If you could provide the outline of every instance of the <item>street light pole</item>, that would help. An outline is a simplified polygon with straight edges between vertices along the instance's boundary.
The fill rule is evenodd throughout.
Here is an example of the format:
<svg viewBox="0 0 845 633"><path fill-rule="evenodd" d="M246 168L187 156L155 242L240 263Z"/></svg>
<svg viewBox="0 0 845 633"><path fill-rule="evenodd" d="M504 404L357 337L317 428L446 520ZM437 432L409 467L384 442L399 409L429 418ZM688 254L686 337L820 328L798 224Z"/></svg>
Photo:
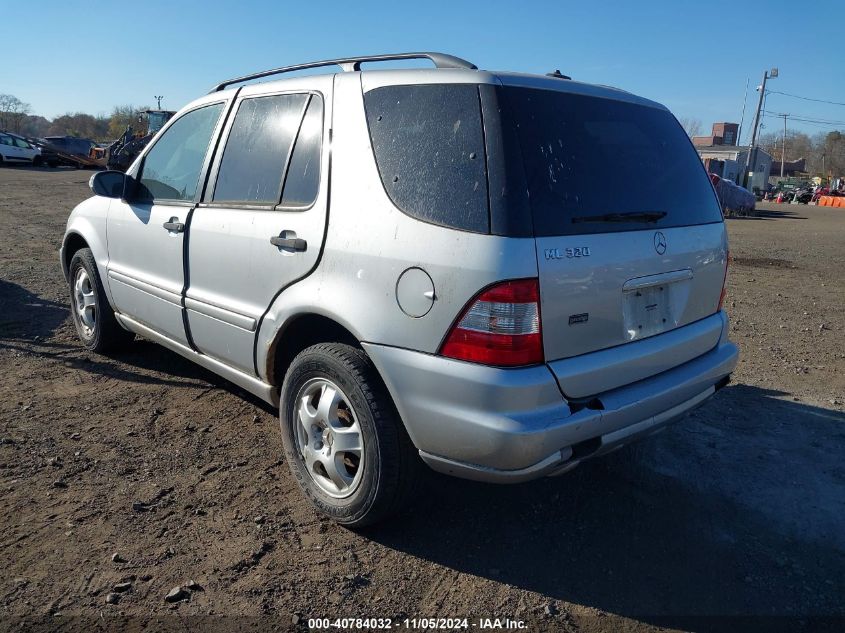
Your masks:
<svg viewBox="0 0 845 633"><path fill-rule="evenodd" d="M163 96L154 96L154 97L157 101L157 109L160 110L161 110L161 101L163 98Z"/></svg>
<svg viewBox="0 0 845 633"><path fill-rule="evenodd" d="M747 188L748 186L749 165L753 168L755 164L756 154L756 142L763 102L765 94L766 83L769 78L776 78L778 75L778 68L772 68L769 75L769 71L765 71L762 83L753 125L751 141L746 159L746 163L744 171L743 186Z"/></svg>

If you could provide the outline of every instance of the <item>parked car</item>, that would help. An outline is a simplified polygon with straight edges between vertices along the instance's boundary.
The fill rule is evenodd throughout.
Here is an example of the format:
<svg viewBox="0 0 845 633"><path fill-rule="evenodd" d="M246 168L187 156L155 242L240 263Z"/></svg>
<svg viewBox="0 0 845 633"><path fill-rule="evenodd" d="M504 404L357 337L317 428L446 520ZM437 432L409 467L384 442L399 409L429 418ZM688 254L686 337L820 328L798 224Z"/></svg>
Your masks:
<svg viewBox="0 0 845 633"><path fill-rule="evenodd" d="M7 164L30 164L36 166L42 165L42 160L41 151L22 137L8 132L0 132L0 165Z"/></svg>
<svg viewBox="0 0 845 633"><path fill-rule="evenodd" d="M710 174L711 182L718 198L724 214L730 216L735 214L740 215L746 215L753 214L756 208L756 196L751 192L728 179L722 178L715 174Z"/></svg>
<svg viewBox="0 0 845 633"><path fill-rule="evenodd" d="M492 482L516 482L563 473L589 458L607 453L684 415L726 385L737 361L737 347L728 340L728 318L722 308L728 259L727 235L717 199L681 126L664 106L623 91L554 77L482 71L455 56L427 53L336 60L289 67L226 81L175 115L126 171L102 171L91 178L93 195L70 214L59 257L71 292L72 315L83 346L95 352L118 349L137 333L194 361L278 407L286 460L303 493L319 511L345 525L362 526L388 516L412 497L421 464L451 475ZM360 70L360 63L418 57L434 61L434 69ZM252 79L335 64L344 71L243 85Z"/></svg>
<svg viewBox="0 0 845 633"><path fill-rule="evenodd" d="M84 157L89 157L91 153L91 149L97 146L95 142L89 139L67 136L50 136L43 139L45 143L63 152Z"/></svg>

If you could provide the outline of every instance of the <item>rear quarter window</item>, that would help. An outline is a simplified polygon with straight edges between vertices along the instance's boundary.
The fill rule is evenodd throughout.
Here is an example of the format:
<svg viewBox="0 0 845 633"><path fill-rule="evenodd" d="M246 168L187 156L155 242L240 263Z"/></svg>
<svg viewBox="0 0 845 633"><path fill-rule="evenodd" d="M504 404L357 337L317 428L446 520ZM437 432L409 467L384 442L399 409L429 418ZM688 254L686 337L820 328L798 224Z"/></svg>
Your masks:
<svg viewBox="0 0 845 633"><path fill-rule="evenodd" d="M320 164L323 123L323 114L322 99L317 95L312 95L305 115L299 130L285 179L281 205L288 207L306 207L315 201L319 192L320 178Z"/></svg>
<svg viewBox="0 0 845 633"><path fill-rule="evenodd" d="M432 85L392 86L377 88L366 93L364 99L368 126L381 181L392 202L401 210L412 217L431 223L467 231L489 233L488 192L484 140L478 89L476 85L450 84Z"/></svg>
<svg viewBox="0 0 845 633"><path fill-rule="evenodd" d="M498 89L509 107L506 116L517 133L528 190L535 235L540 236L593 233L693 225L723 221L718 203L699 158L682 128L669 112L661 108L618 100L546 90L512 87ZM646 223L616 219L600 221L590 219L602 215L631 213L665 216Z"/></svg>

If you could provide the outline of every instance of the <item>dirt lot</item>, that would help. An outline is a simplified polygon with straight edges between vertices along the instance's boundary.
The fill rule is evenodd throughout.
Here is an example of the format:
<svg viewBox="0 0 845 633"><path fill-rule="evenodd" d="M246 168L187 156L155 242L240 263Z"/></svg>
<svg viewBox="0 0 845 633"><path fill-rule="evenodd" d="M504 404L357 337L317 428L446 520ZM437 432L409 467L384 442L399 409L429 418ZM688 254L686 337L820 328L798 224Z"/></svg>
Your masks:
<svg viewBox="0 0 845 633"><path fill-rule="evenodd" d="M130 353L112 359L87 354L77 345L57 256L67 212L87 195L88 171L6 169L0 169L0 562L0 629L24 630L35 625L52 630L149 628L183 630L290 628L305 629L307 617L419 617L522 618L534 630L761 629L840 628L845 620L817 620L818 616L845 616L845 218L844 210L788 205L767 205L759 218L728 220L733 257L727 304L742 358L733 383L706 406L662 434L557 478L513 487L496 487L431 476L427 493L405 517L360 535L317 518L302 500L284 462L274 411L249 395L160 347L138 340ZM187 601L172 605L163 600L173 586L198 583ZM123 582L117 604L106 604L106 596Z"/></svg>

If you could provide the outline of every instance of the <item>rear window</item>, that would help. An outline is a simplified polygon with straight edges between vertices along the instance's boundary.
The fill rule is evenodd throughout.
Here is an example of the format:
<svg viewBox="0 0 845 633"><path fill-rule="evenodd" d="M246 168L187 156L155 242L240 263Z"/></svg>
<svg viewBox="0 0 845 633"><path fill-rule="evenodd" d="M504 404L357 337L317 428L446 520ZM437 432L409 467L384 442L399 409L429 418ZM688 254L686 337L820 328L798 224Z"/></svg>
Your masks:
<svg viewBox="0 0 845 633"><path fill-rule="evenodd" d="M364 96L367 120L378 169L384 188L394 204L401 210L411 216L427 222L468 231L487 233L489 229L486 159L478 89L477 85L448 84L439 85L387 86L369 91Z"/></svg>
<svg viewBox="0 0 845 633"><path fill-rule="evenodd" d="M657 227L661 228L719 222L722 218L718 203L698 157L680 125L669 112L658 108L609 99L527 88L503 87L498 90L507 107L502 113L502 125L515 127L519 142L536 236L543 236L621 231ZM508 169L518 168L519 160L509 156Z"/></svg>
<svg viewBox="0 0 845 633"><path fill-rule="evenodd" d="M255 204L279 204L284 171L301 122L304 108L310 95L304 94L283 94L272 96L245 99L239 107L224 151L213 196L213 201L241 202Z"/></svg>

